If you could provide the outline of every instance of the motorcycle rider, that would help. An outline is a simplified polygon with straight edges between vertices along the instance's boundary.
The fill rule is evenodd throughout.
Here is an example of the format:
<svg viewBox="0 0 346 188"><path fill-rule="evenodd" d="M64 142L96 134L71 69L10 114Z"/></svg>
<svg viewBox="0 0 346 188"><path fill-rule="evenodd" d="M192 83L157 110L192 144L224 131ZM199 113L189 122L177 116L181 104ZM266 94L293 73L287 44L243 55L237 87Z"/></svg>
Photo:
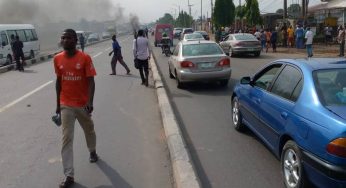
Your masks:
<svg viewBox="0 0 346 188"><path fill-rule="evenodd" d="M171 41L167 34L164 32L163 31L161 42L162 55L164 53L164 49L167 48L168 48L170 52L170 45Z"/></svg>

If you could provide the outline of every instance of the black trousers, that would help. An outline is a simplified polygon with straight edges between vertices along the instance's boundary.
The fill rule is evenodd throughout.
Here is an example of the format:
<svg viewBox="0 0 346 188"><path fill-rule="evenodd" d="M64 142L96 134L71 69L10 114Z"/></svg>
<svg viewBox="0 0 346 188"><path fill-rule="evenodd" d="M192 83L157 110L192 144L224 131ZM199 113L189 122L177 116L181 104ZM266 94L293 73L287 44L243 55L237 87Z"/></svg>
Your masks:
<svg viewBox="0 0 346 188"><path fill-rule="evenodd" d="M148 69L148 59L144 60L142 60L138 59L139 63L139 72L141 77L142 83L145 83L148 79L149 72Z"/></svg>
<svg viewBox="0 0 346 188"><path fill-rule="evenodd" d="M111 61L111 65L112 73L114 73L115 75L116 71L116 65L119 60L119 62L126 70L128 74L130 72L130 70L127 65L124 61L122 57L120 56L113 56Z"/></svg>

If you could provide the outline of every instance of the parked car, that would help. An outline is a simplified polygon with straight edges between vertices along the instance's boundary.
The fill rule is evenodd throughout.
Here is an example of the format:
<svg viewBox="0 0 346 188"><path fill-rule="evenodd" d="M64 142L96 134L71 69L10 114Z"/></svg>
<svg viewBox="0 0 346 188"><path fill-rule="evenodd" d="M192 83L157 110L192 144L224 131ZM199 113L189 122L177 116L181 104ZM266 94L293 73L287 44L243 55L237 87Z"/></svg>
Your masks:
<svg viewBox="0 0 346 188"><path fill-rule="evenodd" d="M203 36L205 40L210 40L209 34L205 31L194 31L194 33L198 33L202 35Z"/></svg>
<svg viewBox="0 0 346 188"><path fill-rule="evenodd" d="M177 82L177 88L184 88L185 83L189 82L202 81L219 81L222 86L226 86L228 83L231 75L231 71L230 58L224 53L217 43L211 41L202 40L198 41L182 41L177 44L173 52L168 61L169 71L170 78L175 78Z"/></svg>
<svg viewBox="0 0 346 188"><path fill-rule="evenodd" d="M180 40L182 40L185 34L189 34L194 32L195 31L191 28L183 28L183 29L180 35Z"/></svg>
<svg viewBox="0 0 346 188"><path fill-rule="evenodd" d="M236 54L253 54L257 57L260 56L261 50L261 45L260 43L254 35L247 33L238 33L234 34L230 34L225 37L220 43L221 48L223 49L225 53L231 56L235 55Z"/></svg>
<svg viewBox="0 0 346 188"><path fill-rule="evenodd" d="M87 40L87 44L88 43L96 42L100 40L99 34L97 33L93 33L89 35Z"/></svg>
<svg viewBox="0 0 346 188"><path fill-rule="evenodd" d="M346 63L345 59L327 58L317 59L303 59L293 60L283 59L272 62L260 70L253 77L243 77L235 87L232 96L232 118L235 129L241 132L246 127L255 133L281 161L281 169L285 186L291 188L309 187L313 184L318 187L346 187Z"/></svg>
<svg viewBox="0 0 346 188"><path fill-rule="evenodd" d="M110 39L111 38L111 34L108 32L102 32L102 39Z"/></svg>
<svg viewBox="0 0 346 188"><path fill-rule="evenodd" d="M199 40L205 40L203 36L201 34L197 33L192 33L190 34L185 34L182 40L186 41Z"/></svg>
<svg viewBox="0 0 346 188"><path fill-rule="evenodd" d="M173 32L173 36L174 38L179 39L180 37L181 31L182 33L182 28L174 28Z"/></svg>

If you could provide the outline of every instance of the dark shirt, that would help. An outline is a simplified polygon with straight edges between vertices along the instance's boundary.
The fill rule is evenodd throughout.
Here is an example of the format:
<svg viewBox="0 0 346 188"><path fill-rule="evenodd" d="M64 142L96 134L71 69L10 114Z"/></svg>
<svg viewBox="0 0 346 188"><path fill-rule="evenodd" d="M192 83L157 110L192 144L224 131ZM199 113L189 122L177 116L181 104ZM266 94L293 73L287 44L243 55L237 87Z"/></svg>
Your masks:
<svg viewBox="0 0 346 188"><path fill-rule="evenodd" d="M23 54L23 42L21 41L15 41L14 43L13 41L12 48L12 49L15 55L16 53L16 55L19 54L17 55Z"/></svg>
<svg viewBox="0 0 346 188"><path fill-rule="evenodd" d="M79 43L82 45L84 45L85 41L85 39L83 35L82 34L79 38Z"/></svg>
<svg viewBox="0 0 346 188"><path fill-rule="evenodd" d="M277 32L275 31L273 31L271 36L271 40L272 42L276 42L277 38Z"/></svg>
<svg viewBox="0 0 346 188"><path fill-rule="evenodd" d="M113 50L113 51L114 54L112 55L117 56L121 56L121 48L118 42L117 41L116 39L115 42L114 40L112 44Z"/></svg>

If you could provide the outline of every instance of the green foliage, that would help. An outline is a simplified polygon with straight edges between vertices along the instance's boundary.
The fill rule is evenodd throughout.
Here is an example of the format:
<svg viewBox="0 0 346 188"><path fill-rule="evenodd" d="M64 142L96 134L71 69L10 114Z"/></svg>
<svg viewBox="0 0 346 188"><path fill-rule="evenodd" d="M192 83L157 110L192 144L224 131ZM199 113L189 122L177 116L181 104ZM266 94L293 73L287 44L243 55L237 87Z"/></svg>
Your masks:
<svg viewBox="0 0 346 188"><path fill-rule="evenodd" d="M246 13L245 15L248 22L249 23L252 25L261 24L262 22L262 20L260 14L258 2L257 0L246 0Z"/></svg>
<svg viewBox="0 0 346 188"><path fill-rule="evenodd" d="M193 19L187 12L183 11L182 10L179 14L179 15L176 20L174 25L176 26L174 27L191 27L191 26Z"/></svg>
<svg viewBox="0 0 346 188"><path fill-rule="evenodd" d="M238 5L235 9L235 15L241 19L243 19L244 18L246 13L246 9L245 5L242 6Z"/></svg>
<svg viewBox="0 0 346 188"><path fill-rule="evenodd" d="M156 23L165 24L174 24L174 19L172 15L168 13L165 13L163 17L159 18L156 22Z"/></svg>
<svg viewBox="0 0 346 188"><path fill-rule="evenodd" d="M216 0L213 12L213 20L216 27L227 26L231 25L234 21L235 17L235 6L232 0Z"/></svg>

